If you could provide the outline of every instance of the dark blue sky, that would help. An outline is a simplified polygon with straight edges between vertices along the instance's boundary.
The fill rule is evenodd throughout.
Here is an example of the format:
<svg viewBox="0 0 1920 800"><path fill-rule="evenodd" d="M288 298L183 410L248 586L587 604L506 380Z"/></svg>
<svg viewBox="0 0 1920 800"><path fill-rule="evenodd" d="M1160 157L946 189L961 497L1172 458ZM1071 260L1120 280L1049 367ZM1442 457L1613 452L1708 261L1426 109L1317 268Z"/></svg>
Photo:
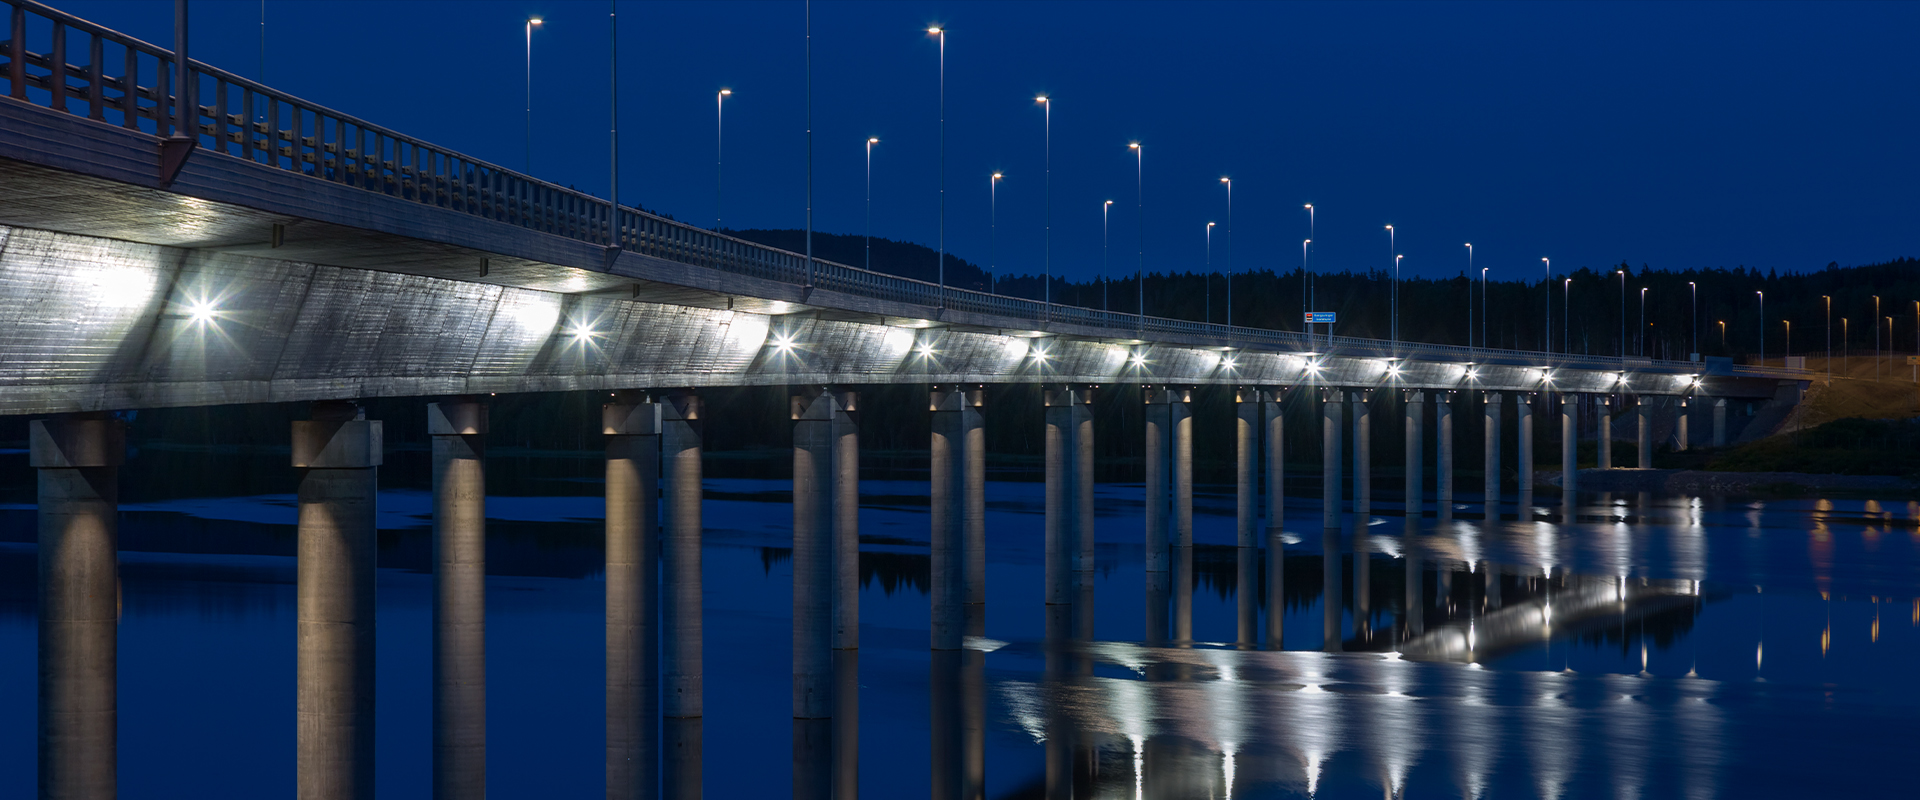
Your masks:
<svg viewBox="0 0 1920 800"><path fill-rule="evenodd" d="M1233 175L1238 269L1298 266L1309 201L1317 207L1316 270L1390 266L1385 224L1395 224L1408 273L1451 276L1465 268L1464 242L1474 242L1477 263L1506 278L1541 275L1541 256L1553 257L1555 271L1627 261L1665 268L1749 265L1791 271L1919 254L1919 61L1911 55L1920 4L1654 3L1119 3L815 2L814 7L815 230L860 233L864 140L875 135L873 234L935 245L938 233L937 54L929 23L947 26L947 249L980 264L989 261L989 173L1002 170L997 261L1003 270L1039 272L1042 259L1042 115L1034 94L1053 94L1053 261L1057 273L1089 278L1101 268L1101 201L1112 198L1112 268L1131 272L1138 240L1133 139L1145 143L1147 267L1197 269L1205 258L1205 222L1227 219L1220 176ZM382 2L267 1L267 82L311 100L511 168L523 164L525 16L547 19L534 38L535 175L604 196L608 184L606 1ZM728 86L725 218L730 227L801 227L805 210L805 96L802 3L624 3L620 3L623 198L707 226L714 218L714 92ZM259 2L195 0L195 57L251 77L259 70ZM55 6L158 43L171 42L171 3L66 0ZM1224 263L1224 236L1216 235L1215 266Z"/></svg>

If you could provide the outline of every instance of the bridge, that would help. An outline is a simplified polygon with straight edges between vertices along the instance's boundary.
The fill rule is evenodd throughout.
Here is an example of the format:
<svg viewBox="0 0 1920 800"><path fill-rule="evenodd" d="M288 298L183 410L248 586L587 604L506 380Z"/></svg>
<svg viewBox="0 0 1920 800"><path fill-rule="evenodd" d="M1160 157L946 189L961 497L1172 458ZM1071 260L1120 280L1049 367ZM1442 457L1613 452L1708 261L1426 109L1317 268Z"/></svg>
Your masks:
<svg viewBox="0 0 1920 800"><path fill-rule="evenodd" d="M1149 614L1149 640L1188 638L1192 591L1192 389L1213 384L1237 393L1238 543L1279 553L1285 407L1313 405L1324 435L1324 528L1336 532L1372 514L1368 422L1374 406L1400 408L1408 428L1406 516L1454 514L1452 406L1470 402L1487 417L1485 516L1499 519L1502 413L1512 407L1519 435L1520 516L1531 515L1533 408L1557 405L1567 441L1591 414L1605 443L1613 407L1638 409L1641 466L1649 466L1655 427L1673 426L1676 446L1729 441L1728 407L1777 417L1797 398L1804 371L1383 341L1218 325L1065 306L920 282L758 245L564 188L307 101L187 57L184 32L165 49L28 0L0 0L7 13L0 124L0 414L34 416L31 463L40 469L42 600L43 666L93 658L90 669L55 673L43 698L112 696L116 485L125 427L112 411L308 400L313 418L293 423L291 468L300 469L300 781L302 797L360 796L371 787L373 513L383 434L354 401L375 397L424 397L435 445L436 547L436 726L453 744L436 748L436 782L484 791L484 682L467 679L483 664L484 448L489 393L606 389L608 518L609 782L634 786L657 762L669 792L699 778L702 387L794 386L795 754L830 737L805 725L847 724L830 699L852 690L832 654L857 650L858 386L929 385L933 511L932 648L959 650L984 599L984 383L1046 384L1048 603L1086 602L1094 546L1091 393L1116 384L1143 386L1146 450L1148 583L1172 585L1172 602ZM43 788L113 780L96 762L112 745L112 711L85 704L40 711L66 749L42 754ZM1344 490L1346 436L1352 436L1352 495ZM1565 491L1574 489L1573 447L1564 448ZM1688 425L1711 408L1711 436ZM1433 439L1432 495L1422 471Z"/></svg>

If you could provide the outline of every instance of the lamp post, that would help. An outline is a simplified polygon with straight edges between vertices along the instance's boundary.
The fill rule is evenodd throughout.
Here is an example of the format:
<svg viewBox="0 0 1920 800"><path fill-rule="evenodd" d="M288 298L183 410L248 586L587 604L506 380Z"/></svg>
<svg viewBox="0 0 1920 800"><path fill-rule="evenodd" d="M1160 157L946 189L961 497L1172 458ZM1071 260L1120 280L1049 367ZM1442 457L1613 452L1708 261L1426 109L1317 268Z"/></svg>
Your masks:
<svg viewBox="0 0 1920 800"><path fill-rule="evenodd" d="M945 171L944 124L944 48L945 34L941 27L935 26L927 29L928 33L938 38L939 54L939 220L938 228L937 273L940 301L940 305L944 307L945 297L944 274Z"/></svg>
<svg viewBox="0 0 1920 800"><path fill-rule="evenodd" d="M1758 366L1764 366L1764 291L1757 290L1756 294L1758 298L1760 318L1759 325L1760 329L1759 354L1759 359Z"/></svg>
<svg viewBox="0 0 1920 800"><path fill-rule="evenodd" d="M1310 339L1312 332L1310 304L1307 285L1307 266L1308 262L1307 255L1311 239L1305 239L1302 244L1303 310L1303 326L1306 334Z"/></svg>
<svg viewBox="0 0 1920 800"><path fill-rule="evenodd" d="M1543 333L1546 345L1543 351L1552 353L1551 340L1551 328L1550 279L1551 275L1550 264L1550 259L1543 257L1543 297L1545 309L1545 319Z"/></svg>
<svg viewBox="0 0 1920 800"><path fill-rule="evenodd" d="M865 267L871 271L870 239L871 235L871 156L873 145L881 141L874 137L869 137L866 142L865 228L864 237L865 259Z"/></svg>
<svg viewBox="0 0 1920 800"><path fill-rule="evenodd" d="M1138 309L1139 324L1142 331L1144 327L1145 308L1144 303L1144 197L1143 166L1143 147L1139 142L1133 142L1127 146L1136 153L1137 181L1137 208L1138 226L1137 273Z"/></svg>
<svg viewBox="0 0 1920 800"><path fill-rule="evenodd" d="M1205 319L1207 324L1211 324L1210 298L1211 280L1211 232L1217 223L1211 221L1206 223L1206 248L1205 265L1203 270Z"/></svg>
<svg viewBox="0 0 1920 800"><path fill-rule="evenodd" d="M1050 126L1051 104L1049 97L1041 94L1035 100L1043 106L1044 116L1044 140L1043 144L1045 173L1043 178L1044 214L1043 261L1044 274L1043 279L1043 300L1049 322L1051 310L1050 231Z"/></svg>
<svg viewBox="0 0 1920 800"><path fill-rule="evenodd" d="M1875 378L1877 382L1880 377L1880 360L1881 356L1880 339L1880 299L1879 295L1874 295L1875 317L1874 321L1875 371Z"/></svg>
<svg viewBox="0 0 1920 800"><path fill-rule="evenodd" d="M1103 202L1103 268L1102 272L1103 288L1103 311L1110 311L1110 229L1109 220L1111 207L1115 201L1107 200Z"/></svg>
<svg viewBox="0 0 1920 800"><path fill-rule="evenodd" d="M1826 355L1825 359L1826 363L1825 368L1827 382L1830 386L1832 377L1831 364L1831 297L1827 295L1822 296L1825 308ZM1917 309L1920 309L1920 304L1917 304Z"/></svg>
<svg viewBox="0 0 1920 800"><path fill-rule="evenodd" d="M1570 295L1571 277L1563 280L1563 344L1564 352L1571 355L1570 325Z"/></svg>
<svg viewBox="0 0 1920 800"><path fill-rule="evenodd" d="M1400 263L1404 256L1397 253L1394 257L1394 286L1392 312L1393 316L1391 325L1392 341L1395 346L1395 352L1397 356L1398 330L1397 292L1400 270Z"/></svg>
<svg viewBox="0 0 1920 800"><path fill-rule="evenodd" d="M1624 359L1625 351L1624 320L1625 316L1624 308L1625 294L1624 282L1625 278L1624 270L1615 270L1620 279L1619 283L1620 293L1620 329L1619 352L1620 358Z"/></svg>
<svg viewBox="0 0 1920 800"><path fill-rule="evenodd" d="M1698 360L1697 327L1697 286L1695 282L1689 281L1690 291L1690 360Z"/></svg>
<svg viewBox="0 0 1920 800"><path fill-rule="evenodd" d="M1392 225L1386 225L1385 229L1389 236L1389 257L1394 259L1395 273L1394 282L1391 288L1389 297L1390 311L1390 341L1397 342L1397 320L1398 259L1394 228Z"/></svg>
<svg viewBox="0 0 1920 800"><path fill-rule="evenodd" d="M1725 320L1717 321L1718 325L1722 334L1722 347L1723 353L1727 353L1727 332Z"/></svg>
<svg viewBox="0 0 1920 800"><path fill-rule="evenodd" d="M1481 268L1481 312L1480 316L1481 328L1481 348L1490 348L1487 332L1488 304L1488 272L1490 268Z"/></svg>
<svg viewBox="0 0 1920 800"><path fill-rule="evenodd" d="M1850 363L1850 327L1849 318L1842 317L1843 329L1843 376L1846 376Z"/></svg>
<svg viewBox="0 0 1920 800"><path fill-rule="evenodd" d="M997 272L997 182L1003 178L1003 174L999 172L993 172L990 178L990 263L989 267L990 285L990 293L992 290L992 282Z"/></svg>
<svg viewBox="0 0 1920 800"><path fill-rule="evenodd" d="M1791 321L1783 319L1783 323L1785 331L1785 347L1783 353L1783 368L1786 363L1784 359L1791 357Z"/></svg>
<svg viewBox="0 0 1920 800"><path fill-rule="evenodd" d="M1230 330L1232 326L1233 296L1232 278L1233 274L1232 191L1232 180L1228 177L1221 177L1221 182L1225 185L1227 193L1227 214L1226 218L1227 246L1227 266L1225 271L1227 296L1226 323Z"/></svg>
<svg viewBox="0 0 1920 800"><path fill-rule="evenodd" d="M1638 355L1642 358L1646 357L1646 329L1647 325L1646 318L1646 298L1649 287L1642 287L1639 300L1641 321L1637 338Z"/></svg>
<svg viewBox="0 0 1920 800"><path fill-rule="evenodd" d="M1467 276L1469 281L1469 289L1467 301L1468 311L1468 324L1467 328L1468 338L1468 346L1470 359L1474 341L1474 327L1473 288L1474 284L1473 275L1473 247L1472 243L1466 243L1469 265Z"/></svg>
<svg viewBox="0 0 1920 800"><path fill-rule="evenodd" d="M716 232L721 228L723 183L722 175L724 132L724 99L732 93L730 89L721 88L716 95ZM870 145L869 147L869 163L870 159Z"/></svg>
<svg viewBox="0 0 1920 800"><path fill-rule="evenodd" d="M534 27L542 25L544 21L539 17L530 17L525 21L526 45L526 120L525 143L525 170L530 176L531 172L531 153L532 131L531 100L531 32Z"/></svg>

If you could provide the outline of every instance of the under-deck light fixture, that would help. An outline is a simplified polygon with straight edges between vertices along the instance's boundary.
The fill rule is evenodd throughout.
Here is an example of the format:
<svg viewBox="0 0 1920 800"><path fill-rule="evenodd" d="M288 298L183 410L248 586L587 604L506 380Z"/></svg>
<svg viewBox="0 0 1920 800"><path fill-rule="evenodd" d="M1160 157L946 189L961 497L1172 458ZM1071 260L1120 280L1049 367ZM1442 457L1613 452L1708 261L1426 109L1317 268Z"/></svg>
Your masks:
<svg viewBox="0 0 1920 800"><path fill-rule="evenodd" d="M189 307L189 313L191 321L196 324L203 324L211 322L218 313L214 303L206 300L194 300Z"/></svg>

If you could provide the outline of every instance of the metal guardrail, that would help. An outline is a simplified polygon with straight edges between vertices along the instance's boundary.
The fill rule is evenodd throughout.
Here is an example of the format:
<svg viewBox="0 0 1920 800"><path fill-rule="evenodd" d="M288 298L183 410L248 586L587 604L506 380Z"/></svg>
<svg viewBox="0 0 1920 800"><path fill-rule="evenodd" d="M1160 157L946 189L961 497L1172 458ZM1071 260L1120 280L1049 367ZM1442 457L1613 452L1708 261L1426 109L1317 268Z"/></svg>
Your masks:
<svg viewBox="0 0 1920 800"><path fill-rule="evenodd" d="M701 229L633 208L613 209L609 202L440 147L274 89L197 61L188 61L191 130L177 131L173 52L29 0L0 0L10 9L2 74L10 98L157 136L191 136L199 149L326 181L589 243L722 271L876 299L1016 319L1042 329L1056 323L1105 329L1121 340L1159 334L1205 337L1227 346L1393 358L1421 356L1514 363L1574 363L1626 369L1637 364L1681 371L1699 368L1696 364L1403 342L1228 326L1062 305L950 287L816 259L809 270L806 256Z"/></svg>

